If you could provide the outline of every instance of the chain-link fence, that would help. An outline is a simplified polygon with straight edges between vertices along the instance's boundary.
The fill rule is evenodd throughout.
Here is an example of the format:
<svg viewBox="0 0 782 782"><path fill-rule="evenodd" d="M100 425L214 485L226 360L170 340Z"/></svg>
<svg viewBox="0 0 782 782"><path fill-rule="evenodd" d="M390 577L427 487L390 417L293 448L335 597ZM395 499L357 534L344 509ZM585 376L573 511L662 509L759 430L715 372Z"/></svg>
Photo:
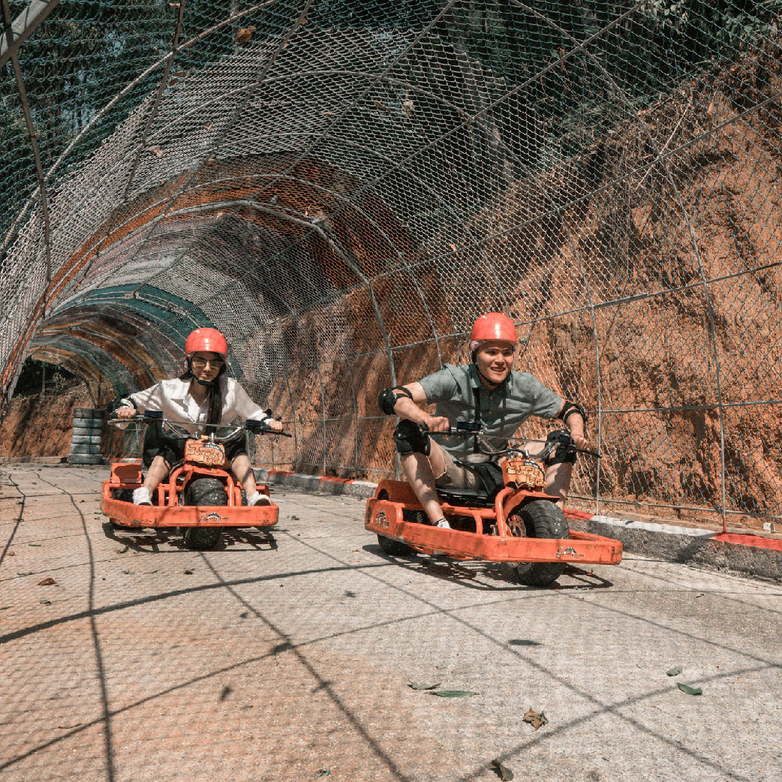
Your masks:
<svg viewBox="0 0 782 782"><path fill-rule="evenodd" d="M175 370L185 336L194 326L214 325L229 336L231 368L252 395L291 422L292 442L260 446L260 460L286 469L377 478L395 469L390 422L375 402L383 386L412 381L448 362L466 360L465 337L476 314L495 309L511 314L525 343L516 364L591 411L590 432L605 458L578 466L574 493L588 500L766 519L780 518L780 238L782 52L777 24L782 3L651 0L639 3L400 0L394 3L347 0L45 2L2 2L5 33L0 49L0 185L3 195L0 300L0 386L7 401L26 355L57 362L76 374L107 377L119 392L143 387ZM541 434L534 422L523 433Z"/></svg>

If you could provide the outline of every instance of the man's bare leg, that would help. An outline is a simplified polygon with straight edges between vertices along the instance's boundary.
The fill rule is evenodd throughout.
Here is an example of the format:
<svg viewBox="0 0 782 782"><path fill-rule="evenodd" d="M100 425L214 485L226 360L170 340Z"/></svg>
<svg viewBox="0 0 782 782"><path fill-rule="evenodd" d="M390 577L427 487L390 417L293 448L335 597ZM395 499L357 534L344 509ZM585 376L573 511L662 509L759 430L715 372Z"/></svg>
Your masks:
<svg viewBox="0 0 782 782"><path fill-rule="evenodd" d="M439 475L445 470L445 462L441 448L436 443L432 443L430 456L417 452L406 455L401 458L401 466L407 480L432 524L444 518L443 512L437 495L435 483L435 470Z"/></svg>
<svg viewBox="0 0 782 782"><path fill-rule="evenodd" d="M559 463L561 464L550 465L546 471L545 487L546 493L559 498L556 504L563 509L568 495L572 474L573 464L569 463Z"/></svg>

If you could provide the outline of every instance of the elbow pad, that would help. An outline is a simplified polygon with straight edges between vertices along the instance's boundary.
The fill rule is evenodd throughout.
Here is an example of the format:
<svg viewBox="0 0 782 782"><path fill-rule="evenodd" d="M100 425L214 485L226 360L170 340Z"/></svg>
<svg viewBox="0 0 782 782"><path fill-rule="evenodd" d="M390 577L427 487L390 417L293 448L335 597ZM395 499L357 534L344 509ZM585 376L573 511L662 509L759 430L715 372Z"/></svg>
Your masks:
<svg viewBox="0 0 782 782"><path fill-rule="evenodd" d="M580 404L571 402L566 400L562 410L558 417L564 422L566 423L569 416L575 413L581 414L585 424L588 419L588 415L584 409Z"/></svg>
<svg viewBox="0 0 782 782"><path fill-rule="evenodd" d="M402 397L406 397L412 400L412 395L409 390L402 386L394 386L396 387L384 389L380 394L378 400L378 404L383 413L387 415L395 415L395 403Z"/></svg>

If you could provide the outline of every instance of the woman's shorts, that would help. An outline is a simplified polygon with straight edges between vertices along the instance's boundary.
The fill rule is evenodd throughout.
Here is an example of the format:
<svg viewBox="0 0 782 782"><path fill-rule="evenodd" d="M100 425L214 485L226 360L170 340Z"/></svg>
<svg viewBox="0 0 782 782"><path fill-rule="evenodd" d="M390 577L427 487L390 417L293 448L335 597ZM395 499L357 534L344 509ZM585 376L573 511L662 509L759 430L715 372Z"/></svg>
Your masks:
<svg viewBox="0 0 782 782"><path fill-rule="evenodd" d="M170 467L183 459L185 446L188 438L180 438L174 437L164 432L160 423L152 423L147 426L143 445L142 462L145 467L149 467L156 456L162 456ZM224 446L229 463L238 456L246 453L246 445L244 437L223 445Z"/></svg>

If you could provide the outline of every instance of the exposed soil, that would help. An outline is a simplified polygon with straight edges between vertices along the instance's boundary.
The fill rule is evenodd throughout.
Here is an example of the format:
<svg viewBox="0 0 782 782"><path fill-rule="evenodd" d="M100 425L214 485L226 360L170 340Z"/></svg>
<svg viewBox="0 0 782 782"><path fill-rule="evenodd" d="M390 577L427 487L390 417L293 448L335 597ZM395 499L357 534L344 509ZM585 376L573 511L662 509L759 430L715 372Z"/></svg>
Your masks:
<svg viewBox="0 0 782 782"><path fill-rule="evenodd" d="M0 457L25 456L67 456L70 451L74 408L94 408L94 397L84 383L78 383L57 394L33 394L14 397L0 426ZM123 434L109 426L103 430L103 456L120 456Z"/></svg>

